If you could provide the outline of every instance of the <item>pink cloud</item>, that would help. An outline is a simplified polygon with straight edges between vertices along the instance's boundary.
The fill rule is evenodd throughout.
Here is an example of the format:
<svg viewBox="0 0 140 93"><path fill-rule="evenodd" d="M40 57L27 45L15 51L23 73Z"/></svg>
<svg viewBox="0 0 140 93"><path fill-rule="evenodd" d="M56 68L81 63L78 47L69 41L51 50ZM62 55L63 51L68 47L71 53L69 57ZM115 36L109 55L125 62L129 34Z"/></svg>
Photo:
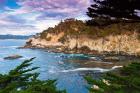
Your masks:
<svg viewBox="0 0 140 93"><path fill-rule="evenodd" d="M32 9L32 11L43 12L50 12L65 13L73 14L77 13L75 14L80 13L86 13L84 12L88 9L87 8L90 4L90 0L20 0L19 3L21 6Z"/></svg>

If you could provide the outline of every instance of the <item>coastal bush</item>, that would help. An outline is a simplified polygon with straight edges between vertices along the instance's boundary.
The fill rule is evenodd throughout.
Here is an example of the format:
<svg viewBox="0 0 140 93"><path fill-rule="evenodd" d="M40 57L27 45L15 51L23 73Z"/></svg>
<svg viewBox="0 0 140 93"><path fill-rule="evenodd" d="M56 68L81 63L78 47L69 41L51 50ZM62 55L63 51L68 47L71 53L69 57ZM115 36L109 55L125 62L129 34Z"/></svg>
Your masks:
<svg viewBox="0 0 140 93"><path fill-rule="evenodd" d="M138 36L138 40L140 40L140 33Z"/></svg>
<svg viewBox="0 0 140 93"><path fill-rule="evenodd" d="M87 81L89 85L88 90L89 88L90 93L140 93L140 63L135 63L137 62L133 63L132 63L127 66L124 66L123 68L116 72L110 72L105 74L102 79L98 80L92 79L91 77L87 77L85 78Z"/></svg>
<svg viewBox="0 0 140 93"><path fill-rule="evenodd" d="M79 49L85 52L87 52L91 51L89 47L85 46L83 46Z"/></svg>
<svg viewBox="0 0 140 93"><path fill-rule="evenodd" d="M47 35L47 32L43 31L40 35L41 40L42 39L46 39Z"/></svg>
<svg viewBox="0 0 140 93"><path fill-rule="evenodd" d="M50 80L42 81L38 79L37 79L39 75L39 73L32 73L34 72L31 72L35 70L39 68L37 67L30 68L31 64L32 65L31 61L35 58L31 58L33 59L26 60L20 65L16 67L16 68L12 70L7 74L0 74L0 93L66 93L66 91L62 90L58 90L56 87L56 80Z"/></svg>

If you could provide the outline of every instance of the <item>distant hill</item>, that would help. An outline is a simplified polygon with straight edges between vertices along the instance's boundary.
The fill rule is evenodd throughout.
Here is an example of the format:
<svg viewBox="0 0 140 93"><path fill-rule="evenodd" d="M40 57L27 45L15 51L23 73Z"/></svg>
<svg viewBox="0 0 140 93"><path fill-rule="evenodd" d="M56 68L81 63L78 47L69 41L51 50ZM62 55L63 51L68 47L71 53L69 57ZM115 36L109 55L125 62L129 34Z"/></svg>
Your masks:
<svg viewBox="0 0 140 93"><path fill-rule="evenodd" d="M0 39L27 39L31 37L31 34L30 36L18 35L0 35Z"/></svg>

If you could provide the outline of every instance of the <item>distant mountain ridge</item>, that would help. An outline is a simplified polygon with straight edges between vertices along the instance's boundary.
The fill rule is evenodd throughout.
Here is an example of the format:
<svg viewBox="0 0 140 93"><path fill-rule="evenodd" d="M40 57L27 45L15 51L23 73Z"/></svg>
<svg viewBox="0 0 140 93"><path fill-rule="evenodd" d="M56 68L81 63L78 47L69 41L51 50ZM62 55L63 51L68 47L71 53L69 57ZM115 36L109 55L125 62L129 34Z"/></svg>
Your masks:
<svg viewBox="0 0 140 93"><path fill-rule="evenodd" d="M27 39L33 36L31 35L28 36L24 35L13 35L7 34L9 35L0 35L0 39Z"/></svg>

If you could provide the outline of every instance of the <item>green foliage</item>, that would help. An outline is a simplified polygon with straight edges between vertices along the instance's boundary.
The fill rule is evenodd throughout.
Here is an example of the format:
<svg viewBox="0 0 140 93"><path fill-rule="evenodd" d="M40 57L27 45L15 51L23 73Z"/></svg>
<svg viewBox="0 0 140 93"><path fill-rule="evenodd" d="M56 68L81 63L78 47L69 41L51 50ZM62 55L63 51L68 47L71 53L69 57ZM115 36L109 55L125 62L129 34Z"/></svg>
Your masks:
<svg viewBox="0 0 140 93"><path fill-rule="evenodd" d="M32 58L28 60L25 60L22 64L18 66L14 69L9 72L9 73L4 75L0 74L0 93L67 93L64 91L58 90L56 87L56 80L50 80L42 81L37 79L39 75L39 73L36 73L30 72L35 70L39 68L37 67L30 68L28 67L32 65L31 61L35 58Z"/></svg>
<svg viewBox="0 0 140 93"><path fill-rule="evenodd" d="M111 19L111 17L118 19L133 19L140 20L140 16L136 13L140 13L139 12L135 10L140 10L140 6L139 5L140 1L138 0L93 0L94 2L94 4L90 5L92 6L88 8L88 10L87 15L92 18L102 18L106 19L107 18Z"/></svg>
<svg viewBox="0 0 140 93"><path fill-rule="evenodd" d="M140 63L131 63L131 64L122 68L119 72L115 73L111 72L104 75L106 76L102 77L105 79L95 80L90 77L87 77L85 78L90 86L88 88L90 92L91 93L140 93ZM96 85L100 88L98 89L94 88L91 86Z"/></svg>
<svg viewBox="0 0 140 93"><path fill-rule="evenodd" d="M40 38L43 39L45 39L47 37L47 33L48 32L44 31L40 34Z"/></svg>
<svg viewBox="0 0 140 93"><path fill-rule="evenodd" d="M68 34L75 34L77 32L82 30L84 26L85 28L86 24L82 21L74 19L65 19L67 20L62 21L57 25L53 28L49 28L41 33L41 37L44 38L46 38L47 33L51 33L56 35L61 32L64 32Z"/></svg>
<svg viewBox="0 0 140 93"><path fill-rule="evenodd" d="M138 36L138 40L140 40L140 33Z"/></svg>
<svg viewBox="0 0 140 93"><path fill-rule="evenodd" d="M73 19L67 19L63 21L62 21L57 25L53 28L49 28L46 30L45 30L41 33L40 34L38 38L45 39L46 41L50 41L52 39L51 37L47 37L48 34L55 35L56 35L56 36L62 32L63 34L64 32L64 37L63 35L60 39L59 37L59 42L64 43L68 41L70 37L71 38L80 38L87 37L93 39L95 39L108 36L111 35L117 35L124 34L128 35L133 34L134 31L140 33L140 23L122 23L124 22L116 23L104 26L90 26L88 25L84 22L79 20ZM103 24L105 22L110 22L105 20L104 20ZM100 23L99 21L98 23Z"/></svg>
<svg viewBox="0 0 140 93"><path fill-rule="evenodd" d="M88 8L88 10L87 15L91 18L93 19L87 21L88 26L89 25L100 26L105 26L116 23L125 22L125 23L128 22L132 23L133 22L140 22L140 16L138 15L140 8L139 4L140 2L139 0L93 0L94 3Z"/></svg>

